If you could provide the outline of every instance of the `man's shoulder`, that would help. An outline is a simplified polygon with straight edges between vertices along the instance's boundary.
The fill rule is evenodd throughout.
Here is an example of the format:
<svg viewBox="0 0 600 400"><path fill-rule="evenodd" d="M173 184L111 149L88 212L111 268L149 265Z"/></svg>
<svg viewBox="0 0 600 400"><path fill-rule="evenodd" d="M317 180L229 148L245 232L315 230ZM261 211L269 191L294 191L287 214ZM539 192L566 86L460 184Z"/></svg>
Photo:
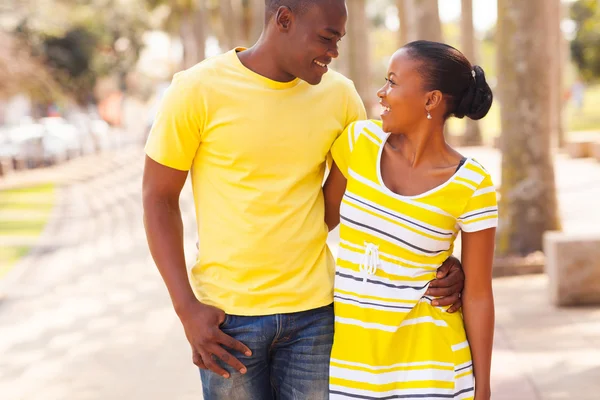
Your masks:
<svg viewBox="0 0 600 400"><path fill-rule="evenodd" d="M341 73L337 71L333 70L329 70L324 76L322 81L320 85L327 86L331 86L339 88L341 87L345 89L351 90L355 91L355 87L353 81L348 78Z"/></svg>
<svg viewBox="0 0 600 400"><path fill-rule="evenodd" d="M233 68L233 65L230 52L225 53L210 57L187 69L179 72L174 75L173 82L181 84L187 87L194 87L199 84L205 85L213 83L215 78L225 76L227 72Z"/></svg>

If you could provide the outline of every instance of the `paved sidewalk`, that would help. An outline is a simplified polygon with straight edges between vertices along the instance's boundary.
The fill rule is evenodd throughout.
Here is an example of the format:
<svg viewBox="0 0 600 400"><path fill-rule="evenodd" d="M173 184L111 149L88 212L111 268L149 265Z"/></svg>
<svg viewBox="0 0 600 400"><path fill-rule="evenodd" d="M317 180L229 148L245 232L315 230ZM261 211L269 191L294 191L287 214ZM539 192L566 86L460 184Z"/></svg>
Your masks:
<svg viewBox="0 0 600 400"><path fill-rule="evenodd" d="M0 400L69 400L104 399L184 400L201 399L198 372L191 363L188 345L170 305L166 291L147 251L142 223L140 186L143 156L140 148L131 148L106 156L80 161L55 170L63 183L57 215L34 253L24 261L22 275L7 288L0 304ZM493 400L596 400L600 391L600 308L556 309L547 304L547 279L542 275L495 279L497 325L493 372ZM558 177L561 201L571 196L563 191L576 190L579 207L589 207L597 201L599 163L559 160ZM194 213L188 186L182 200L187 255L192 258L195 250ZM566 227L578 228L571 220L579 220L586 229L600 226L588 213L588 221L579 219L579 210L564 214ZM494 151L486 157L476 156L494 173ZM583 172L596 174L587 178ZM579 176L570 175L579 170Z"/></svg>

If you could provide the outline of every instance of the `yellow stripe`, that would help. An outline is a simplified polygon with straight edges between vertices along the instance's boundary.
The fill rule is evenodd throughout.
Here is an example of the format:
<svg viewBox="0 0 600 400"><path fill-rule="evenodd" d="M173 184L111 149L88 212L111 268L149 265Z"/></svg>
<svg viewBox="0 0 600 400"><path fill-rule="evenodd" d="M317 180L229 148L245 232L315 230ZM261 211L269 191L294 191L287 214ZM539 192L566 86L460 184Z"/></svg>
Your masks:
<svg viewBox="0 0 600 400"><path fill-rule="evenodd" d="M415 228L413 226L402 223L395 219L392 219L388 217L375 212L363 206L350 202L344 198L342 202L354 208L358 209L378 218L387 221L405 229L409 230L422 236L428 238L440 241L446 241L448 242L453 241L453 237L449 236L434 236L423 231Z"/></svg>
<svg viewBox="0 0 600 400"><path fill-rule="evenodd" d="M487 220L494 219L498 218L496 214L492 214L494 215L491 215L475 219L469 219L469 220L464 222L464 225L468 225L481 221Z"/></svg>
<svg viewBox="0 0 600 400"><path fill-rule="evenodd" d="M382 139L378 138L380 137L374 133L365 126L364 128L363 126L363 132L364 132L369 135L373 138L376 139L377 142L381 144L382 143Z"/></svg>
<svg viewBox="0 0 600 400"><path fill-rule="evenodd" d="M350 295L358 297L361 299L368 300L382 301L391 302L396 302L400 304L404 303L405 304L414 304L418 303L419 300L408 300L394 299L390 299L374 296L367 295L363 294L359 294L351 292L338 289L334 289L334 293L338 293L344 295Z"/></svg>
<svg viewBox="0 0 600 400"><path fill-rule="evenodd" d="M455 380L465 376L472 375L472 371L470 370L469 370L465 372L455 376Z"/></svg>
<svg viewBox="0 0 600 400"><path fill-rule="evenodd" d="M370 372L368 373L378 374L401 371L411 371L416 370L429 369L446 370L453 371L454 367L452 366L447 366L432 364L427 364L412 366L397 366L389 368L382 368L375 370L366 367L360 366L349 365L335 362L334 360L330 362L331 365L352 370L359 371Z"/></svg>
<svg viewBox="0 0 600 400"><path fill-rule="evenodd" d="M399 382L395 382L387 384L375 384L359 382L338 378L331 377L329 382L333 385L337 385L353 389L366 390L374 392L385 392L400 389L425 389L429 388L442 389L454 389L454 382L434 380L409 381Z"/></svg>

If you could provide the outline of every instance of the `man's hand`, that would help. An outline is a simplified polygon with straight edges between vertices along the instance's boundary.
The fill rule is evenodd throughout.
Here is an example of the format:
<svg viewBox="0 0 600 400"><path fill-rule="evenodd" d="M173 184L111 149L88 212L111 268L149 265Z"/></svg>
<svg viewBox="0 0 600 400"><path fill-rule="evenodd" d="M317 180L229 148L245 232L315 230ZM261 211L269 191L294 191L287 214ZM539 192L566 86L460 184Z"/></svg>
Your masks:
<svg viewBox="0 0 600 400"><path fill-rule="evenodd" d="M183 312L179 313L180 319L183 325L187 339L192 347L193 360L195 365L202 369L208 369L228 379L230 374L218 365L216 361L217 357L225 363L229 365L243 374L247 372L246 367L235 357L221 346L225 346L230 349L235 350L248 356L252 354L249 348L240 342L222 332L219 326L224 322L225 314L222 310L196 301L186 308Z"/></svg>
<svg viewBox="0 0 600 400"><path fill-rule="evenodd" d="M461 293L464 287L465 276L460 261L456 258L452 256L446 260L438 270L436 275L436 279L431 282L429 288L425 294L430 296L439 298L432 301L432 305L437 306L452 306L446 311L452 313L457 311L462 307Z"/></svg>

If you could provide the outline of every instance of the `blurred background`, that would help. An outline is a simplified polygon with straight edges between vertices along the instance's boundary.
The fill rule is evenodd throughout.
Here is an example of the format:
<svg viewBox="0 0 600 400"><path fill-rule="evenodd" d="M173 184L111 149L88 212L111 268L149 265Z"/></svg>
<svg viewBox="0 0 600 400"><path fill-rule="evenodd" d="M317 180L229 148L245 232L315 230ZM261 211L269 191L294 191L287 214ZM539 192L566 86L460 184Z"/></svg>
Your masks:
<svg viewBox="0 0 600 400"><path fill-rule="evenodd" d="M140 191L144 143L162 94L176 72L237 46L250 46L259 37L263 22L264 0L3 0L0 6L0 399L201 399L200 381L184 336L147 249L143 228ZM483 121L450 120L446 140L485 165L495 180L500 201L500 222L494 267L497 322L493 372L493 399L531 400L552 399L598 400L600 388L600 61L600 0L348 0L348 31L333 67L353 80L373 119L378 117L376 91L383 83L390 55L403 44L416 39L443 41L457 47L474 63L482 66L495 95L494 107ZM191 192L187 186L181 200L190 265L195 257L195 224ZM335 253L337 240L335 231L328 242Z"/></svg>

